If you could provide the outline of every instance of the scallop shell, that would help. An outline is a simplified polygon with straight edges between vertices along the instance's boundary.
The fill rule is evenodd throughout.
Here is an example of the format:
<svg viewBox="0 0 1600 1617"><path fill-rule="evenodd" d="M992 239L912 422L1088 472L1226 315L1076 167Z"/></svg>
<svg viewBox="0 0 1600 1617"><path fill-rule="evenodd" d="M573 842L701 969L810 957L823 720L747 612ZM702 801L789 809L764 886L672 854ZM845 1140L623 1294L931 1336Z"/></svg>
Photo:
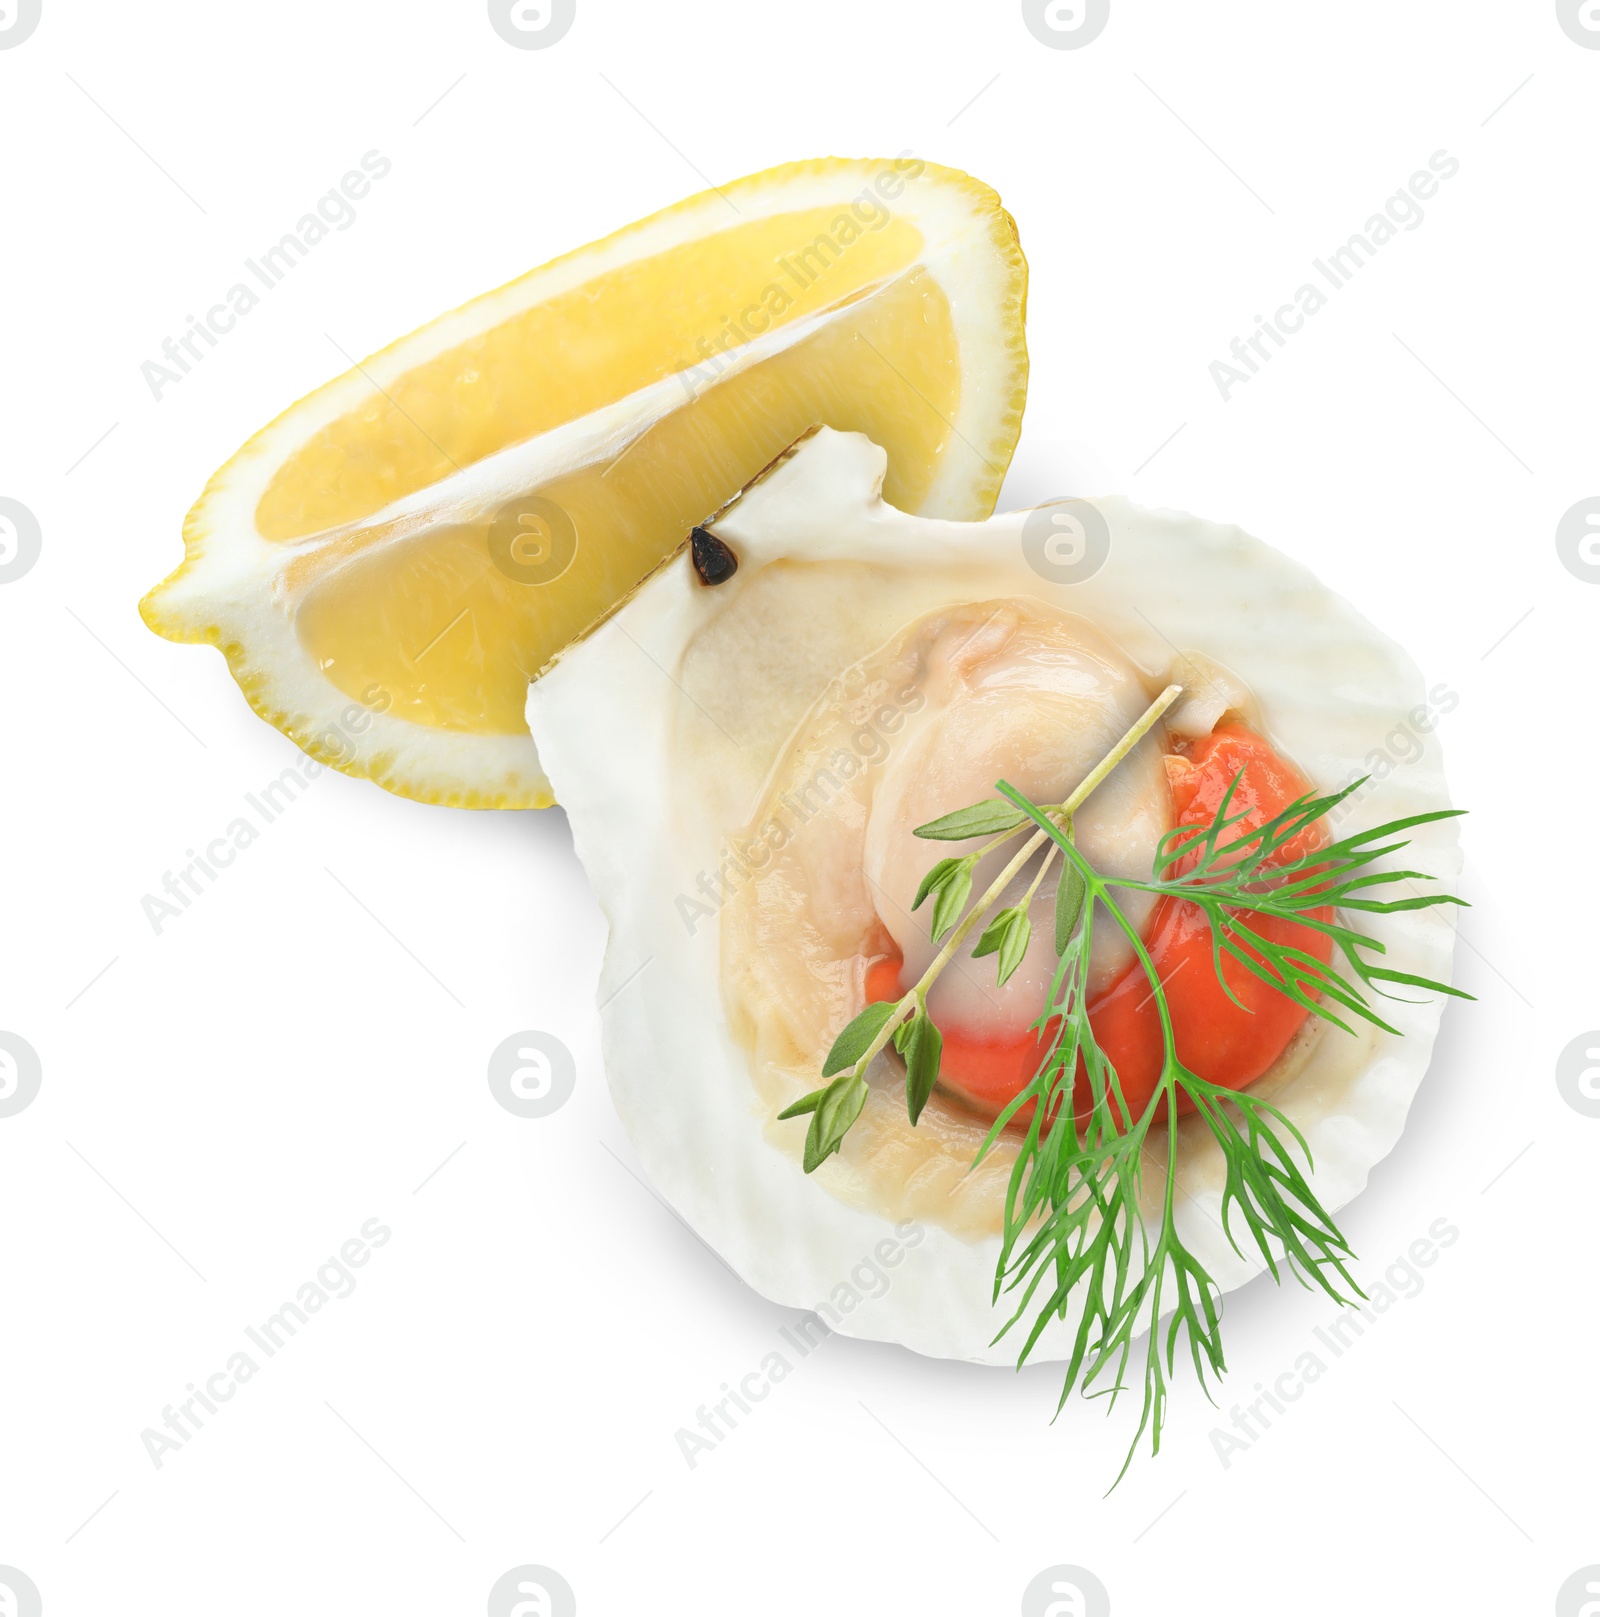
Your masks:
<svg viewBox="0 0 1600 1617"><path fill-rule="evenodd" d="M762 1294L781 1304L822 1311L832 1328L937 1355L993 1363L1016 1360L992 1296L998 1239L921 1213L909 1223L841 1154L808 1178L798 1163L803 1123L773 1126L775 1086L754 1072L750 1030L730 1021L722 926L703 923L695 906L714 908L727 836L750 820L774 770L823 691L929 611L1020 596L1088 618L1142 668L1211 687L1224 671L1251 693L1266 731L1321 789L1374 777L1342 810L1340 833L1449 805L1422 677L1404 652L1298 564L1240 530L1110 497L1077 504L1092 539L1069 566L1050 555L1051 507L968 524L912 518L882 503L883 453L863 437L822 429L794 448L710 526L739 561L736 573L713 588L697 577L687 545L531 686L527 717L610 931L599 995L606 1069L614 1102L649 1177L689 1224ZM1400 1034L1319 1037L1276 1085L1273 1097L1310 1143L1315 1193L1330 1212L1349 1202L1396 1141L1430 1057L1442 1006L1424 997L1383 1007ZM1193 1119L1182 1127L1180 1235L1225 1291L1246 1282L1264 1265L1235 1251L1220 1225L1220 1157ZM1448 982L1455 931L1441 910L1366 917L1396 968ZM1417 829L1406 863L1444 882L1461 867L1453 820ZM1401 764L1391 748L1397 726L1420 744L1420 756ZM1060 1355L1062 1331L1043 1337L1034 1357ZM874 1301L857 1307L869 1272Z"/></svg>

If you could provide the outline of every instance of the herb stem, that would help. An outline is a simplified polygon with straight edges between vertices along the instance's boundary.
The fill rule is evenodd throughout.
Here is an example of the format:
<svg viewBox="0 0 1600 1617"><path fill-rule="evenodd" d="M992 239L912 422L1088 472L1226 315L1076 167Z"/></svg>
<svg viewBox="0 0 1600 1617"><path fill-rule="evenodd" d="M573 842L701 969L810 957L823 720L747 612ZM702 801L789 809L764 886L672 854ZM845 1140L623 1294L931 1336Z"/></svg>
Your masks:
<svg viewBox="0 0 1600 1617"><path fill-rule="evenodd" d="M1038 891L1055 858L1056 848L1053 844L1046 851L1037 873L1017 907L1023 911L1029 910ZM1067 836L1071 835L1070 825L1065 828Z"/></svg>
<svg viewBox="0 0 1600 1617"><path fill-rule="evenodd" d="M1055 817L1070 816L1098 787L1143 738L1162 715L1182 693L1183 687L1172 683L1161 693L1067 799L1049 811Z"/></svg>

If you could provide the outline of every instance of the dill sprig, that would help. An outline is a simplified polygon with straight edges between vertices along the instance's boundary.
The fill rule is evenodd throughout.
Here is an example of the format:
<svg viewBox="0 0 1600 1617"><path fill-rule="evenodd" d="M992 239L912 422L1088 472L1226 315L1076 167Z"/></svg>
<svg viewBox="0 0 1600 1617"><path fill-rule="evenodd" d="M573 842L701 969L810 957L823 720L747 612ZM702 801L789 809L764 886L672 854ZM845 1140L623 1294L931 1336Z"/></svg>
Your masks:
<svg viewBox="0 0 1600 1617"><path fill-rule="evenodd" d="M1130 1387L1136 1343L1142 1335L1142 1406L1118 1482L1148 1430L1156 1453L1182 1344L1204 1391L1224 1375L1221 1288L1179 1235L1177 1103L1185 1096L1221 1151L1225 1169L1220 1222L1236 1254L1251 1246L1279 1284L1288 1274L1345 1305L1365 1297L1348 1268L1355 1254L1310 1186L1311 1152L1293 1121L1267 1100L1202 1080L1178 1056L1170 1003L1149 949L1113 894L1119 889L1196 904L1209 922L1214 970L1230 999L1239 1004L1224 972L1226 956L1307 1010L1349 1032L1354 1019L1397 1033L1370 1001L1400 987L1471 998L1452 986L1383 965L1384 946L1339 916L1397 913L1465 902L1443 891L1392 899L1381 888L1433 880L1421 871L1376 867L1408 845L1404 832L1462 812L1443 810L1401 818L1285 858L1286 851L1366 782L1329 794L1307 793L1257 827L1230 811L1242 777L1234 777L1209 824L1180 826L1160 839L1149 881L1099 874L1075 845L1071 816L1177 698L1176 686L1165 690L1066 801L1041 807L1002 780L999 795L916 829L931 841L991 837L977 852L935 863L913 905L933 897L932 937L950 936L918 983L898 1000L871 1004L840 1033L822 1067L829 1082L779 1115L810 1117L803 1162L808 1174L836 1151L867 1100L866 1070L890 1041L905 1059L908 1114L915 1125L938 1079L942 1039L927 1011L927 991L986 915L974 958L994 954L1001 983L1015 970L1031 940L1030 905L1054 859L1062 860L1054 907L1056 968L1047 1004L1035 1026L1049 1043L1035 1075L996 1118L973 1163L982 1162L1014 1120L1024 1119L1008 1183L994 1295L1012 1308L995 1339L1019 1331L1021 1366L1054 1322L1066 1324L1070 1345L1057 1412L1075 1390L1115 1403ZM1149 983L1163 1041L1162 1073L1137 1117L1090 1023L1089 965L1097 925L1120 930ZM973 869L983 855L1031 829L1032 835L970 907ZM1258 930L1251 921L1273 917L1330 939L1331 961ZM1000 896L1041 848L1045 856L1022 900L989 916ZM1160 1177L1160 1211L1152 1226L1142 1214L1142 1191L1151 1172ZM1080 1070L1087 1081L1088 1111L1074 1111Z"/></svg>

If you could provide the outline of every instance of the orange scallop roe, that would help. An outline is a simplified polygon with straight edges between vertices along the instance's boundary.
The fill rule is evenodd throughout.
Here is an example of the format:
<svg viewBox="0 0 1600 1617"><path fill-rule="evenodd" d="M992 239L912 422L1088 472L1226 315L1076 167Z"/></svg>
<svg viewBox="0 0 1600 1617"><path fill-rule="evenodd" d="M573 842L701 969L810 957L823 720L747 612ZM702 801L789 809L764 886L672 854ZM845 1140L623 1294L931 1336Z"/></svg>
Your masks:
<svg viewBox="0 0 1600 1617"><path fill-rule="evenodd" d="M1273 1067L1310 1013L1236 959L1223 953L1220 982L1213 956L1211 927L1198 905L1162 897L1153 912L1143 938L1168 1002L1178 1057L1198 1077L1235 1091L1250 1086ZM1176 826L1210 824L1235 776L1240 780L1227 812L1246 817L1218 842L1224 848L1275 816L1308 790L1306 782L1263 738L1238 725L1224 725L1166 760ZM1163 1033L1149 978L1136 960L1089 1005L1089 1022L1098 1046L1115 1069L1131 1117L1140 1117L1154 1093L1163 1067ZM1054 1024L1043 1037L1030 1029L1021 1039L993 1043L944 1027L940 1085L984 1115L994 1117L1033 1079L1048 1052ZM1252 916L1251 929L1276 944L1294 945L1325 964L1331 959L1332 940L1309 926L1270 917ZM891 954L870 964L865 985L868 1002L900 997L901 959ZM1327 842L1319 823L1296 835L1269 863L1286 865ZM1091 1110L1090 1087L1080 1062L1073 1103L1080 1118ZM1018 1110L1012 1125L1026 1127L1032 1104ZM1194 1111L1188 1096L1179 1096L1179 1114ZM1312 910L1316 919L1331 919L1331 908Z"/></svg>

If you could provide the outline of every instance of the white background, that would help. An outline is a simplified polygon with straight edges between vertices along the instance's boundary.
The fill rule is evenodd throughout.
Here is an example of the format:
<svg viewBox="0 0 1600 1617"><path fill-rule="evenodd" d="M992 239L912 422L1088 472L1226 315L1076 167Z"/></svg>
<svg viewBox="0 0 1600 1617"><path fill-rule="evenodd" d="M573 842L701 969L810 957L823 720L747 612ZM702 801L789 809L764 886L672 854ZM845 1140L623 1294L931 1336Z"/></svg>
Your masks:
<svg viewBox="0 0 1600 1617"><path fill-rule="evenodd" d="M1121 1L1091 46L1052 51L1027 32L1016 4L581 0L571 33L549 50L511 49L475 3L45 4L36 34L1 57L0 491L38 516L43 557L0 594L3 711L0 1023L40 1052L43 1090L0 1129L0 1556L35 1580L48 1613L481 1612L494 1580L520 1562L558 1568L586 1613L1015 1612L1028 1581L1055 1562L1090 1567L1125 1614L1552 1611L1562 1581L1600 1556L1594 1214L1600 1128L1558 1096L1556 1054L1599 1019L1594 938L1592 662L1600 594L1559 566L1553 536L1563 511L1595 493L1600 55L1565 36L1551 5ZM158 937L140 904L295 754L247 710L216 654L150 636L134 603L179 558L181 519L209 473L268 418L361 355L479 291L711 182L802 156L912 152L988 179L1016 216L1031 267L1032 399L1005 505L1065 492L1071 465L1136 498L1239 523L1310 564L1460 695L1442 728L1457 800L1470 807L1460 980L1480 1001L1454 1009L1403 1141L1344 1219L1370 1280L1443 1217L1461 1237L1401 1302L1227 1468L1210 1439L1231 1403L1291 1368L1332 1305L1261 1281L1229 1299L1224 1410L1180 1385L1163 1448L1107 1497L1125 1426L1077 1403L1053 1427L1054 1370L986 1371L835 1338L691 1471L673 1434L774 1347L789 1316L741 1286L639 1183L599 1070L593 990L603 936L561 814L449 812L327 774ZM139 368L374 147L394 168L329 240L158 404ZM1442 148L1461 172L1251 383L1224 403L1207 369ZM337 1300L158 1471L139 1438L373 1216L394 1234ZM576 1095L546 1120L511 1117L485 1084L488 1052L526 1028L553 1032L577 1057Z"/></svg>

